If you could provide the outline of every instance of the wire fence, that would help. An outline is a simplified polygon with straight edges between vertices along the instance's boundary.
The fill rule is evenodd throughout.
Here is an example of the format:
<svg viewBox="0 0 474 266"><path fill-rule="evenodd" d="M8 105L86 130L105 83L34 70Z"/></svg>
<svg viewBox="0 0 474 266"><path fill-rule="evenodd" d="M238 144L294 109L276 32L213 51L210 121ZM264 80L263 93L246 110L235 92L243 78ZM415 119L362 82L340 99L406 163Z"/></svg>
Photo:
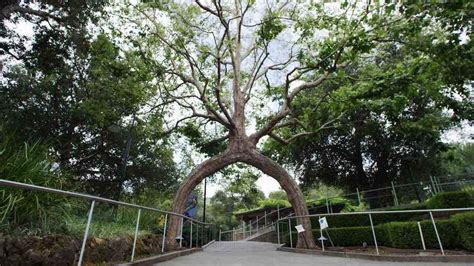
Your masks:
<svg viewBox="0 0 474 266"><path fill-rule="evenodd" d="M474 173L464 174L466 175L430 177L428 181L422 181L402 184L398 184L394 181L390 182L390 186L365 190L360 190L357 187L354 192L336 196L334 197L326 197L325 202L328 213L333 213L332 204L341 198L347 199L354 205L366 205L367 209L374 209L391 207L424 202L429 198L439 193L444 192L467 190L474 190Z"/></svg>
<svg viewBox="0 0 474 266"><path fill-rule="evenodd" d="M344 198L354 205L364 205L369 209L374 209L392 207L415 203L420 203L437 194L443 192L466 190L474 190L474 173L466 174L467 175L430 177L429 181L422 181L404 184L397 184L391 181L390 186L365 190L356 189L354 193L349 193L332 197L326 197L324 202L326 206L325 211L319 213L334 213L334 201ZM264 216L257 216L256 219L247 223L243 221L241 226L225 231L220 231L219 240L224 241L235 241L242 240L265 231L268 227L275 229L275 222L281 218L280 213L283 209L277 206L277 210L269 211L265 211ZM321 205L308 208L310 212L316 209L321 209ZM294 215L291 211L286 217L290 217Z"/></svg>
<svg viewBox="0 0 474 266"><path fill-rule="evenodd" d="M364 254L372 247L378 256L382 252L381 245L387 244L392 240L402 248L414 248L416 252L422 251L436 252L433 249L429 250L428 243L433 248L438 248L441 255L446 255L445 249L446 245L458 247L463 240L462 236L454 235L452 231L449 231L452 227L447 218L451 218L452 215L464 212L474 212L474 207L466 208L435 209L415 210L372 211L345 213L336 213L318 214L302 216L291 216L279 219L276 223L276 227L278 238L278 244L287 246L293 249L296 245L296 238L298 233L295 228L298 218L306 217L310 218L316 239L316 241L323 250L338 251L342 251L346 248L353 251L354 245L348 244L357 242L357 246L364 247ZM404 217L410 224L402 225L395 229L398 230L397 234L408 239L389 239L383 233L385 229L383 225L388 224L395 221L400 222L399 217ZM462 227L460 231L468 230L472 230L469 223L463 224L458 221L457 226ZM329 227L320 226L322 216L325 219L331 218L331 221L326 220ZM436 237L428 240L436 240L435 244L428 242L426 236L431 234ZM352 223L360 223L356 226L350 227L343 226ZM394 252L392 249L384 252ZM423 252L418 253L422 255Z"/></svg>
<svg viewBox="0 0 474 266"><path fill-rule="evenodd" d="M179 235L176 240L181 248L186 247L192 248L205 245L216 238L217 231L215 225L208 223L204 223L181 214L150 207L138 205L80 193L61 190L6 180L0 178L0 186L12 187L24 190L36 191L43 193L51 193L68 197L72 197L90 202L90 206L86 216L87 218L84 230L83 238L77 265L82 265L84 260L84 255L86 251L86 244L90 235L89 231L93 222L94 212L97 208L97 204L110 204L114 206L119 206L136 209L137 210L133 243L130 259L131 263L134 261L137 241L139 235L140 219L145 211L154 213L160 216L164 219L164 223L161 247L161 253L165 252L166 248L166 237L168 221L170 216L181 217L181 223Z"/></svg>

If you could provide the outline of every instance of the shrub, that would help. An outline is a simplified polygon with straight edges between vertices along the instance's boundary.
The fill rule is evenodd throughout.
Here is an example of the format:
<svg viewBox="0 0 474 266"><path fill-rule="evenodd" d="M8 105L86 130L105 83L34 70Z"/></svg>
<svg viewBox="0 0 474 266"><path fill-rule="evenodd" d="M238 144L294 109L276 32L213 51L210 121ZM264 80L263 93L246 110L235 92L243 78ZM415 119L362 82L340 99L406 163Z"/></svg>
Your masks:
<svg viewBox="0 0 474 266"><path fill-rule="evenodd" d="M436 220L436 225L443 247L447 249L455 249L462 248L468 250L474 250L474 212L453 215L449 220ZM399 248L406 248L421 249L422 246L418 227L416 221L408 221L406 222L391 222L378 225L374 227L378 245ZM372 231L370 226L360 226L333 228L328 219L329 228L324 231L325 237L328 237L327 232L336 246L361 246L364 241L370 245L374 245ZM424 240L427 248L439 249L439 244L431 219L421 221ZM320 236L319 226L315 225L313 232L316 239ZM284 236L288 244L288 235L286 230ZM293 239L296 240L296 233L293 231ZM326 217L330 219L335 217Z"/></svg>
<svg viewBox="0 0 474 266"><path fill-rule="evenodd" d="M259 202L259 208L267 209L277 209L278 207L282 208L289 207L291 206L289 202L287 200L271 199L266 199Z"/></svg>
<svg viewBox="0 0 474 266"><path fill-rule="evenodd" d="M326 216L329 226L332 228L355 227L366 226L370 226L370 220L368 215L360 214L349 214L341 216ZM389 222L400 221L406 221L421 220L429 218L427 213L390 213L388 214L372 214L372 217L374 225L384 224ZM312 224L315 228L319 227L317 219L312 218ZM324 217L324 214L320 215Z"/></svg>
<svg viewBox="0 0 474 266"><path fill-rule="evenodd" d="M474 192L470 191L455 191L453 192L446 192L437 194L430 199L427 203L428 208L432 209L453 208L459 208L470 207L474 206Z"/></svg>
<svg viewBox="0 0 474 266"><path fill-rule="evenodd" d="M28 228L29 233L47 233L56 230L64 219L68 217L72 201L66 198L52 194L8 187L0 187L0 229L7 231L11 231L16 228L19 231L26 231L22 228ZM0 178L13 181L61 189L66 182L68 175L62 170L53 168L54 159L48 155L48 147L39 141L21 141L16 139L14 133L8 132L0 126Z"/></svg>
<svg viewBox="0 0 474 266"><path fill-rule="evenodd" d="M333 242L337 246L362 246L363 242L365 242L370 245L374 245L372 231L370 226L362 226L358 227L334 228L329 228L325 230L325 236L327 239L327 233L329 233L329 236ZM319 236L321 232L314 232Z"/></svg>
<svg viewBox="0 0 474 266"><path fill-rule="evenodd" d="M469 212L465 213L457 214L451 217L454 222L455 227L458 233L458 236L462 246L464 248L471 251L474 251L474 212Z"/></svg>
<svg viewBox="0 0 474 266"><path fill-rule="evenodd" d="M380 232L385 240L383 244L387 246L399 248L422 248L421 240L418 227L416 222L392 222L386 224L380 225ZM457 239L457 231L452 220L440 220L435 222L444 248L455 248L462 247ZM433 225L430 219L421 222L424 240L427 248L439 248L439 245Z"/></svg>

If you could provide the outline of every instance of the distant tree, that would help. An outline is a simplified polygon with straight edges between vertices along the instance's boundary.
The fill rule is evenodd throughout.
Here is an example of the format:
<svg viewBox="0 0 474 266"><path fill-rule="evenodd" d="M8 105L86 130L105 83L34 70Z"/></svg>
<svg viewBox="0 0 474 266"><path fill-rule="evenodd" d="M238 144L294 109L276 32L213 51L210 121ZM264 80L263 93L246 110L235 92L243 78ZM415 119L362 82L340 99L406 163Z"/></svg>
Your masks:
<svg viewBox="0 0 474 266"><path fill-rule="evenodd" d="M31 25L34 29L34 34L40 33L45 30L55 30L57 35L64 37L67 35L73 36L77 39L84 38L88 32L87 28L90 24L95 22L104 15L104 7L109 3L106 1L90 1L86 0L68 1L48 0L32 1L10 0L5 0L0 3L0 56L4 55L9 58L21 59L26 51L30 40L28 36L21 35L18 26L20 22L28 22L22 26Z"/></svg>
<svg viewBox="0 0 474 266"><path fill-rule="evenodd" d="M458 125L461 120L472 120L473 103L470 99L472 82L474 75L471 67L472 61L472 41L464 36L464 31L471 32L471 27L464 17L453 10L462 10L462 4L454 5L428 5L421 17L411 17L418 6L407 5L402 14L408 16L414 31L403 33L393 31L394 36L386 37L383 44L379 45L370 56L357 59L343 73L321 86L321 90L304 92L304 96L295 101L298 111L292 113L292 119L303 125L318 125L327 123L333 113L343 113L342 117L328 128L315 134L303 137L287 146L280 146L284 141L280 139L271 140L265 144L267 153L280 162L295 167L303 186L310 187L317 185L321 182L353 191L357 188L362 189L371 189L389 185L391 181L411 183L437 173L439 162L436 157L448 148L441 140L441 134L446 130ZM424 23L434 17L428 18L428 14L436 16L436 20L458 28L445 32L433 26L432 32L421 32ZM292 134L299 129L295 127L280 131L283 136ZM375 205L382 202L374 200Z"/></svg>
<svg viewBox="0 0 474 266"><path fill-rule="evenodd" d="M287 200L288 197L287 196L286 192L282 190L277 190L279 191L274 191L270 192L268 197L269 199L282 200Z"/></svg>
<svg viewBox="0 0 474 266"><path fill-rule="evenodd" d="M259 207L261 201L265 199L264 193L257 187L256 182L260 176L250 169L238 164L234 167L230 167L220 172L226 178L222 178L220 185L221 185L222 189L216 192L214 196L211 197L209 207L210 220L229 228L239 225L233 213L240 210L247 210ZM286 194L284 199L287 199Z"/></svg>
<svg viewBox="0 0 474 266"><path fill-rule="evenodd" d="M147 102L156 92L150 84L152 79L139 56L133 53L122 53L116 45L104 34L100 34L93 40L86 39L74 40L71 36L59 34L56 30L44 30L37 33L31 49L25 53L21 64L14 65L4 72L4 81L0 86L0 116L6 127L25 139L31 138L44 140L51 144L51 154L56 158L61 168L68 170L82 186L81 187L92 193L118 199L124 190L137 192L146 187L172 190L175 184L177 172L167 140L163 138L162 119L159 112L149 114L143 111ZM129 158L125 169L124 159L127 148ZM127 146L128 138L132 143Z"/></svg>
<svg viewBox="0 0 474 266"><path fill-rule="evenodd" d="M466 144L461 144L451 145L448 150L440 154L439 155L436 161L437 163L436 167L437 171L437 175L446 176L446 175L463 177L465 175L474 175L474 143L468 143Z"/></svg>

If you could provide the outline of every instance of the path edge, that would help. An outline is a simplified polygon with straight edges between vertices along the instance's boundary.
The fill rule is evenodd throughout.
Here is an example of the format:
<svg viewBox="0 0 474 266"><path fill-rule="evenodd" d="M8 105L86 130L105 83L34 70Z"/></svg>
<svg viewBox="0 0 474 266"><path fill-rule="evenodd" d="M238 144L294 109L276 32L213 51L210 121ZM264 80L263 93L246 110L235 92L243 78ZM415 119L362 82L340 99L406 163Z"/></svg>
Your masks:
<svg viewBox="0 0 474 266"><path fill-rule="evenodd" d="M116 266L144 266L153 265L157 263L168 261L178 257L183 256L189 255L203 250L202 248L193 248L189 249L171 252L151 257L142 259L132 262L127 263L113 264Z"/></svg>
<svg viewBox="0 0 474 266"><path fill-rule="evenodd" d="M327 251L316 250L302 249L283 247L279 247L276 251L290 252L295 253L317 255L351 258L378 261L401 262L445 262L452 263L461 262L474 263L474 255L449 255L445 256L441 255L413 256L412 255L404 256L384 255L380 255L364 254L343 252Z"/></svg>

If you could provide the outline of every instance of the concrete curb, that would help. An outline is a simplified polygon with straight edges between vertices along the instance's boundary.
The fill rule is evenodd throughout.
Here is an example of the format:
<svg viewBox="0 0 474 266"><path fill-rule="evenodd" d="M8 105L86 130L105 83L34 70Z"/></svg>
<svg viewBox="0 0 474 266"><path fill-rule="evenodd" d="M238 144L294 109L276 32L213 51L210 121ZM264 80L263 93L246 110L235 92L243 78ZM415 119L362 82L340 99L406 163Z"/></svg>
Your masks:
<svg viewBox="0 0 474 266"><path fill-rule="evenodd" d="M202 246L202 249L204 249L211 245L212 244L216 242L217 241L213 240L208 243Z"/></svg>
<svg viewBox="0 0 474 266"><path fill-rule="evenodd" d="M128 263L116 264L114 265L119 266L143 266L154 265L154 264L166 261L182 256L189 255L196 252L201 251L202 251L202 248L191 248L193 249L189 249L171 252L152 257L147 258Z"/></svg>
<svg viewBox="0 0 474 266"><path fill-rule="evenodd" d="M449 263L461 262L474 263L474 255L449 255L445 256L439 255L429 255L425 256L409 255L402 256L390 255L379 255L365 254L353 253L330 251L313 250L305 249L300 249L284 247L278 247L277 251L291 252L296 253L318 255L340 257L371 260L376 261L405 262L451 262Z"/></svg>

